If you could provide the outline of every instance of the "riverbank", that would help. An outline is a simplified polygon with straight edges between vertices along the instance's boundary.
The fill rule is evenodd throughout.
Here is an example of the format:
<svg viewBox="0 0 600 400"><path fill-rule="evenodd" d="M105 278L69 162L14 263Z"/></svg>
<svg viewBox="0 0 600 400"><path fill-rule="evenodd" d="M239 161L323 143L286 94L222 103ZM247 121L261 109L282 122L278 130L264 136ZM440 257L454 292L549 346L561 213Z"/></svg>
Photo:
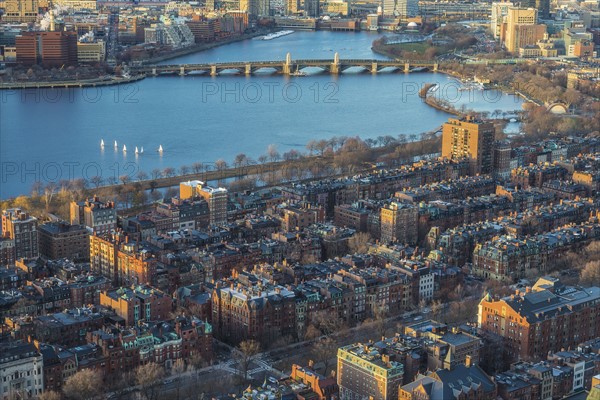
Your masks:
<svg viewBox="0 0 600 400"><path fill-rule="evenodd" d="M14 82L0 83L0 90L12 90L34 88L38 89L47 88L76 88L91 87L108 86L131 83L144 79L147 75L138 75L127 78L121 77L111 77L107 79L93 79L85 80L63 81L49 81L27 82Z"/></svg>
<svg viewBox="0 0 600 400"><path fill-rule="evenodd" d="M260 32L255 32L238 36L221 41L216 42L196 44L196 45L182 49L176 50L163 55L145 60L141 62L142 65L153 64L191 54L207 50L229 44L265 35L272 31L262 31Z"/></svg>

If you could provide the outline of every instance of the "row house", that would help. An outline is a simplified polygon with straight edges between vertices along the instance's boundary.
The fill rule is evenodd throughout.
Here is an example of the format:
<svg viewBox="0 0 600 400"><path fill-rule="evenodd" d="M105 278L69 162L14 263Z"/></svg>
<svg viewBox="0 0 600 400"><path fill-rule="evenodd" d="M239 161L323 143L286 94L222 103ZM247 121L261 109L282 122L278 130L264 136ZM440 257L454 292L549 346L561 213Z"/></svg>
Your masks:
<svg viewBox="0 0 600 400"><path fill-rule="evenodd" d="M511 182L524 188L534 187L541 188L543 187L544 183L555 180L564 180L568 175L568 171L563 167L557 164L541 163L539 164L534 164L524 167L519 167L511 171Z"/></svg>
<svg viewBox="0 0 600 400"><path fill-rule="evenodd" d="M547 260L557 257L600 236L600 226L593 217L589 222L577 225L572 225L546 233L540 234L529 238L521 239L506 235L487 242L476 245L473 254L473 273L487 279L491 279L509 281L522 278L531 270L538 270L541 274L547 270Z"/></svg>

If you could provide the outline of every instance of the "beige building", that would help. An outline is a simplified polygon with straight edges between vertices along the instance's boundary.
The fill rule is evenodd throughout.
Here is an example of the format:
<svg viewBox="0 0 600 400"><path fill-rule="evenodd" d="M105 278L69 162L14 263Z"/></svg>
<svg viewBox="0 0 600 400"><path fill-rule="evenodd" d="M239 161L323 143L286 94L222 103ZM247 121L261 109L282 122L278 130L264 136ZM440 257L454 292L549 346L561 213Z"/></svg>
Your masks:
<svg viewBox="0 0 600 400"><path fill-rule="evenodd" d="M536 44L538 41L543 39L546 32L546 25L537 25L537 10L533 8L529 8L509 7L505 18L505 22L501 34L501 38L507 50L511 52L518 53L520 48L526 48L527 46Z"/></svg>
<svg viewBox="0 0 600 400"><path fill-rule="evenodd" d="M480 121L471 116L460 119L451 118L448 122L443 125L442 136L442 157L450 159L459 159L466 158L471 162L471 174L487 174L492 172L493 144L495 136L495 129L493 123Z"/></svg>
<svg viewBox="0 0 600 400"><path fill-rule="evenodd" d="M402 203L393 202L381 208L380 220L381 228L381 239L382 243L388 243L397 242L403 244L416 244L418 237L418 209L414 205Z"/></svg>
<svg viewBox="0 0 600 400"><path fill-rule="evenodd" d="M12 23L16 22L20 23L25 22L35 22L38 16L38 9L39 7L38 0L6 0L4 4L5 9L5 13L2 18L2 21Z"/></svg>
<svg viewBox="0 0 600 400"><path fill-rule="evenodd" d="M77 42L77 51L78 63L96 63L104 61L105 57L105 41L89 42Z"/></svg>

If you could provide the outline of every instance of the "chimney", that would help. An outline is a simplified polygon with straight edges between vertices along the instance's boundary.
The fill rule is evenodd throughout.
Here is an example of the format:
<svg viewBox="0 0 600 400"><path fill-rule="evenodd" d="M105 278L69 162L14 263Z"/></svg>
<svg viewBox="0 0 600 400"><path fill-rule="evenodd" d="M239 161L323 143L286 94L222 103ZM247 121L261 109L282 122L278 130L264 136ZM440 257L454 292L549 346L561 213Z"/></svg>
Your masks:
<svg viewBox="0 0 600 400"><path fill-rule="evenodd" d="M472 361L472 356L470 355L466 355L465 364L465 366L469 368L470 367L475 364Z"/></svg>

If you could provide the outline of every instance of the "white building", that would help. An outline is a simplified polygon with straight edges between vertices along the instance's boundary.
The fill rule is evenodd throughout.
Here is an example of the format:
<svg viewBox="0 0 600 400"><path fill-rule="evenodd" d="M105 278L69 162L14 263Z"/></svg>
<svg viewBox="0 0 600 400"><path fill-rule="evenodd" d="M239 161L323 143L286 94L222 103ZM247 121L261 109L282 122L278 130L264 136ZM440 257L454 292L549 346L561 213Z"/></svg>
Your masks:
<svg viewBox="0 0 600 400"><path fill-rule="evenodd" d="M29 398L34 397L42 393L43 389L43 358L33 344L29 343L7 343L0 345L0 399L5 400L20 398Z"/></svg>
<svg viewBox="0 0 600 400"><path fill-rule="evenodd" d="M418 0L383 0L383 12L384 16L393 17L398 17L402 19L410 18L415 17L419 15L419 4Z"/></svg>
<svg viewBox="0 0 600 400"><path fill-rule="evenodd" d="M429 300L433 298L434 288L434 275L431 269L428 273L424 273L420 274L419 281L419 299Z"/></svg>

